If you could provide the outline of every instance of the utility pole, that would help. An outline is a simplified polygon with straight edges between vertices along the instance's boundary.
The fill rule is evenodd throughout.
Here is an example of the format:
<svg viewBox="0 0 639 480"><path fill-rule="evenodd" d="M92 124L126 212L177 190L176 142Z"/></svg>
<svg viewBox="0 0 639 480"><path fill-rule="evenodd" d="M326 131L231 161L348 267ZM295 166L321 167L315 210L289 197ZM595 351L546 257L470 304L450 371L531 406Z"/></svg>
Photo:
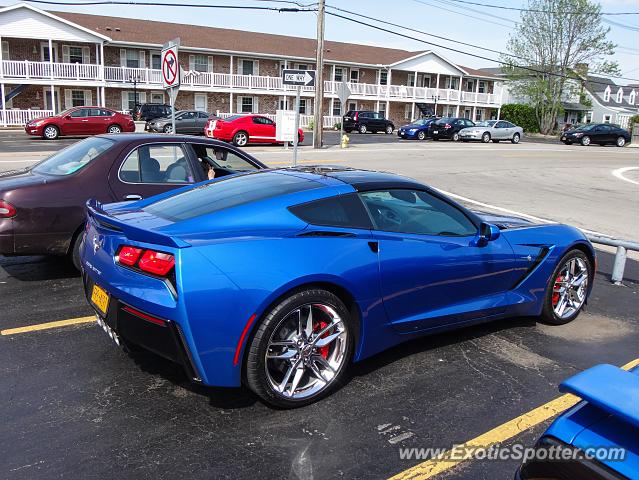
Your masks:
<svg viewBox="0 0 639 480"><path fill-rule="evenodd" d="M324 91L323 78L324 56L325 13L325 0L319 0L317 14L317 38L316 61L316 80L315 84L314 117L313 140L313 147L317 149L321 148L323 143L322 135L323 133L323 95Z"/></svg>

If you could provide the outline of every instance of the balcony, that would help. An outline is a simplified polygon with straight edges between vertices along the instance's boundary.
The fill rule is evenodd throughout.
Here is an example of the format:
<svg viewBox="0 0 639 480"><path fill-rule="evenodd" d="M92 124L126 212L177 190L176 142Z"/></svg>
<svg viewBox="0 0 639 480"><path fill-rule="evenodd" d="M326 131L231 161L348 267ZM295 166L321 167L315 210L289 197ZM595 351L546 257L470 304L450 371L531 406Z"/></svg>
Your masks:
<svg viewBox="0 0 639 480"><path fill-rule="evenodd" d="M108 86L120 86L124 84L131 87L132 78L136 79L138 86L158 89L162 88L161 71L154 69L96 65L21 61L8 61L2 61L0 78L51 81L75 81L96 82ZM397 101L434 103L436 98L438 103L465 103L498 106L500 99L500 91L496 88L493 93L481 93L461 91L453 89L418 87L399 85L381 85L361 83L348 83L353 99L374 100L393 100ZM181 88L188 90L214 91L282 95L294 95L296 87L283 85L280 77L203 72L186 72ZM330 97L336 97L338 88L341 82L324 81L324 93ZM307 96L312 94L314 87L302 87L302 93Z"/></svg>
<svg viewBox="0 0 639 480"><path fill-rule="evenodd" d="M101 66L96 64L62 63L19 61L2 60L2 65L1 76L5 78L25 79L72 80L76 80L97 81L101 79Z"/></svg>

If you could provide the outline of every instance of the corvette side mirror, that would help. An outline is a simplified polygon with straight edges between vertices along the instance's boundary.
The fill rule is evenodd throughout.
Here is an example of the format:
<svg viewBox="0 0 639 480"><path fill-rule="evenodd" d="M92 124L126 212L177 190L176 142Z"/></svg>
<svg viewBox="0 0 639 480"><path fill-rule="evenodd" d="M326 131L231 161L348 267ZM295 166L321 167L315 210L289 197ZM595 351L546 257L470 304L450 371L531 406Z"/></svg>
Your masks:
<svg viewBox="0 0 639 480"><path fill-rule="evenodd" d="M495 225L486 222L482 222L480 226L477 242L477 246L485 246L490 242L496 240L500 237L500 232L499 228Z"/></svg>

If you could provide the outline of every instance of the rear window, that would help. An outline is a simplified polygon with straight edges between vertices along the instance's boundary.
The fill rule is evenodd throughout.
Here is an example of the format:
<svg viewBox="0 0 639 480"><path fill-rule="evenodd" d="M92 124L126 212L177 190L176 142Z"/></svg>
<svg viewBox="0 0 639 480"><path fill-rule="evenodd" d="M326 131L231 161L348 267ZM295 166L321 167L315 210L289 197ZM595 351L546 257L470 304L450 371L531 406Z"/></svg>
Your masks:
<svg viewBox="0 0 639 480"><path fill-rule="evenodd" d="M242 115L235 115L222 119L223 120L229 122L231 122L240 118L244 118L243 117Z"/></svg>
<svg viewBox="0 0 639 480"><path fill-rule="evenodd" d="M435 124L439 125L452 124L455 120L455 118L443 118L436 121Z"/></svg>
<svg viewBox="0 0 639 480"><path fill-rule="evenodd" d="M216 212L221 210L251 203L273 197L322 187L321 183L289 175L269 172L265 173L250 174L229 178L218 182L208 183L149 205L142 210L157 216L174 221L181 221Z"/></svg>
<svg viewBox="0 0 639 480"><path fill-rule="evenodd" d="M291 207L288 208L292 213L302 220L310 224L324 226L331 226L349 228L371 229L372 225L369 217L357 195L355 193L322 199Z"/></svg>
<svg viewBox="0 0 639 480"><path fill-rule="evenodd" d="M35 166L32 170L38 173L61 176L70 175L82 169L113 146L115 142L109 139L97 137L91 137L67 147L44 160Z"/></svg>

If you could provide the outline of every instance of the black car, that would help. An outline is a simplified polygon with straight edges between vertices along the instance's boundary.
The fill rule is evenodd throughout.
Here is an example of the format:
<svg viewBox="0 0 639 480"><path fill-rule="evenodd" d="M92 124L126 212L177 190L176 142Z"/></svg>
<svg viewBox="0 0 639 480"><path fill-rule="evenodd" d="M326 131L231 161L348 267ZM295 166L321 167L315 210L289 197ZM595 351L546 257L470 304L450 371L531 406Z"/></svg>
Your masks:
<svg viewBox="0 0 639 480"><path fill-rule="evenodd" d="M621 148L631 141L631 137L628 131L614 124L586 124L566 131L561 135L560 140L567 145L574 143L579 143L584 146L594 143L601 145L613 144Z"/></svg>
<svg viewBox="0 0 639 480"><path fill-rule="evenodd" d="M166 117L170 117L172 112L171 106L167 104L151 103L137 104L132 113L134 120L139 121L148 121L152 120L156 118Z"/></svg>
<svg viewBox="0 0 639 480"><path fill-rule="evenodd" d="M395 129L393 123L378 112L363 110L349 110L343 117L343 127L345 132L349 133L354 130L355 130L363 134L370 132L376 133L381 131L391 135Z"/></svg>
<svg viewBox="0 0 639 480"><path fill-rule="evenodd" d="M177 134L190 134L203 135L206 124L209 119L217 120L218 118L202 111L188 110L184 110L175 112L175 129ZM145 131L156 132L173 133L172 120L170 115L166 117L156 118L146 122Z"/></svg>
<svg viewBox="0 0 639 480"><path fill-rule="evenodd" d="M445 139L449 139L455 141L459 141L460 138L459 133L461 129L475 126L474 122L466 118L450 117L445 117L433 122L429 125L428 136L434 140Z"/></svg>

